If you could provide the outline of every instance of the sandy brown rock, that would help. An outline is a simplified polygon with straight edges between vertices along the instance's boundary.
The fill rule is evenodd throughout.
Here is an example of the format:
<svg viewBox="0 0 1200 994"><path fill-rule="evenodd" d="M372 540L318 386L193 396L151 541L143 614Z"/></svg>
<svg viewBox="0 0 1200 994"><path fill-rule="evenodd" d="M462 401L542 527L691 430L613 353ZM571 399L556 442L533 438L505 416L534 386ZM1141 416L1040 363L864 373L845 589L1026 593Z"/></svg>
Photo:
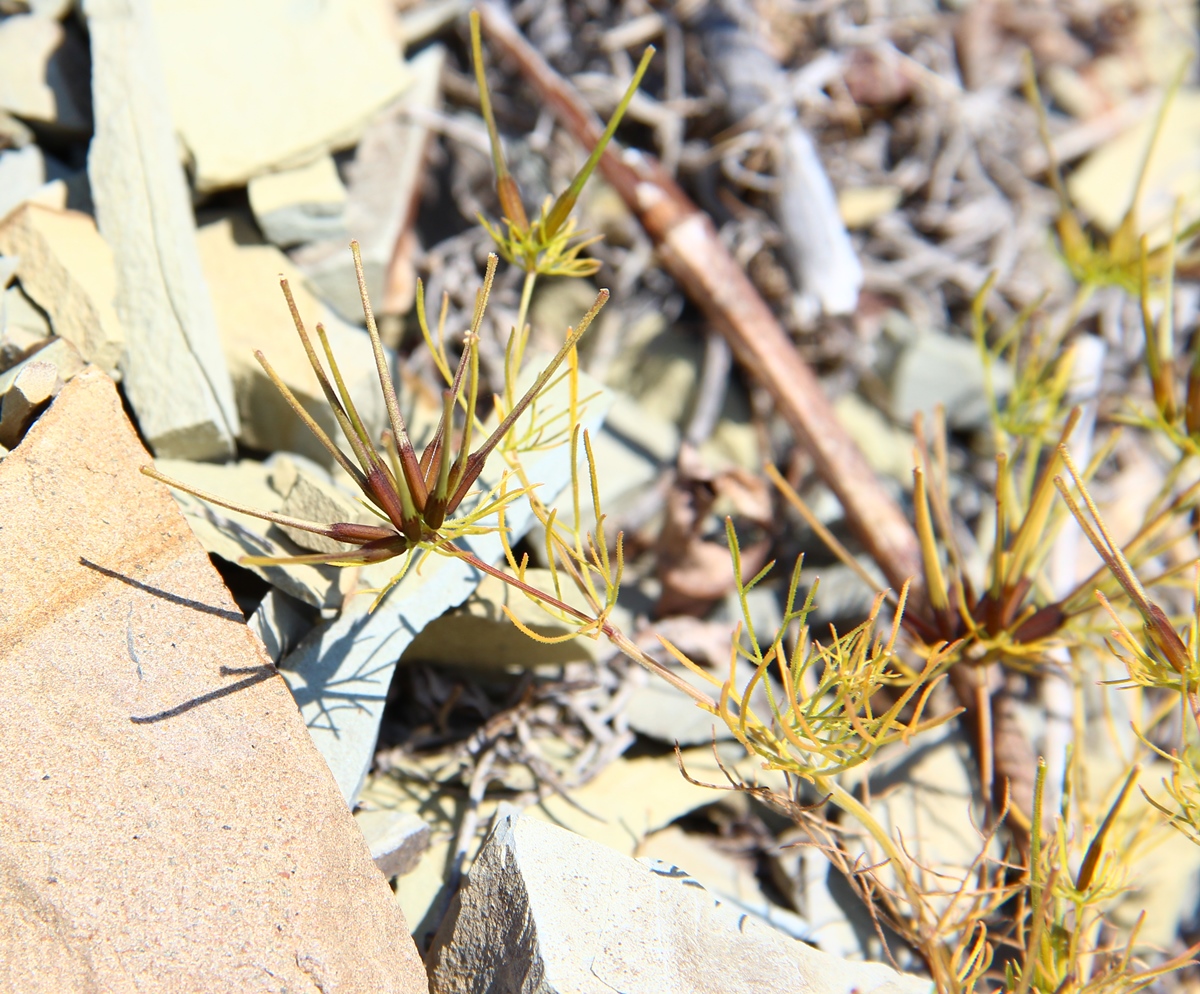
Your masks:
<svg viewBox="0 0 1200 994"><path fill-rule="evenodd" d="M136 472L148 459L126 421L113 385L100 371L88 370L74 379L0 467L0 836L0 989L27 992L124 991L427 991L424 971L390 892L289 696L165 489Z"/></svg>

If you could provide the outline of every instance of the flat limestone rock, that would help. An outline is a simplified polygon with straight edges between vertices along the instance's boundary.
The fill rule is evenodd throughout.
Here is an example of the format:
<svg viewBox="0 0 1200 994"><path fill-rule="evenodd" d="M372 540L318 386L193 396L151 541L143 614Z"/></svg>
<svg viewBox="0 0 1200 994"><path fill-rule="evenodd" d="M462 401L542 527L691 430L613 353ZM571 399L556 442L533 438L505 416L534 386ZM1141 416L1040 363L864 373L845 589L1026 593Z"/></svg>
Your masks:
<svg viewBox="0 0 1200 994"><path fill-rule="evenodd" d="M286 690L164 488L137 472L147 461L109 378L89 369L73 380L0 469L0 750L0 922L0 987L21 992L268 991L288 990L426 992L426 978L402 916Z"/></svg>
<svg viewBox="0 0 1200 994"><path fill-rule="evenodd" d="M0 253L19 257L17 273L23 291L48 315L55 333L71 342L85 359L111 374L115 371L125 349L125 335L114 305L117 291L117 275L112 251L101 236L92 217L77 211L60 211L28 203L10 214L0 226Z"/></svg>
<svg viewBox="0 0 1200 994"><path fill-rule="evenodd" d="M91 44L96 131L89 148L88 171L100 231L113 250L118 270L117 309L130 346L122 365L124 391L138 418L139 428L157 457L224 460L233 454L239 424L232 383L224 360L216 319L195 246L195 229L189 192L180 162L148 0L83 0Z"/></svg>
<svg viewBox="0 0 1200 994"><path fill-rule="evenodd" d="M501 818L471 870L468 884L455 898L427 957L433 994L527 990L550 994L634 994L774 994L928 994L933 984L877 964L842 961L786 936L713 899L685 870L657 861L637 861L552 825L514 815Z"/></svg>
<svg viewBox="0 0 1200 994"><path fill-rule="evenodd" d="M348 244L349 238L345 233L344 214L347 198L347 191L338 174L337 167L331 155L325 154L299 168L262 174L250 180L247 190L252 211L259 226L268 240L283 249L297 244L328 239Z"/></svg>
<svg viewBox="0 0 1200 994"><path fill-rule="evenodd" d="M429 827L421 817L410 811L384 809L380 810L360 810L355 813L355 819L369 846L375 864L388 879L405 874L414 869L429 846L431 834Z"/></svg>
<svg viewBox="0 0 1200 994"><path fill-rule="evenodd" d="M194 161L196 186L201 192L241 185L260 173L302 164L320 153L354 145L374 112L397 97L409 80L394 33L389 29L391 8L378 0L335 0L319 3L297 3L289 0L154 0L154 21L166 69L166 84L179 134Z"/></svg>
<svg viewBox="0 0 1200 994"><path fill-rule="evenodd" d="M206 550L232 563L238 563L243 556L294 556L304 551L286 540L272 524L255 517L213 505L183 491L171 491L197 539ZM270 471L263 463L245 459L235 463L220 465L180 460L156 460L155 464L163 473L183 483L259 510L280 512L283 500L269 484ZM294 564L246 567L288 595L319 609L340 607L339 571L335 567Z"/></svg>
<svg viewBox="0 0 1200 994"><path fill-rule="evenodd" d="M349 171L349 194L343 221L345 233L360 242L367 288L377 309L383 305L388 274L401 233L410 222L418 202L421 171L429 129L409 116L412 111L432 112L440 106L440 78L446 51L440 46L430 46L411 62L412 85L402 98L372 121L364 133ZM345 249L346 236L303 247L296 254L297 261L319 293L343 317L354 322L361 313L352 259Z"/></svg>

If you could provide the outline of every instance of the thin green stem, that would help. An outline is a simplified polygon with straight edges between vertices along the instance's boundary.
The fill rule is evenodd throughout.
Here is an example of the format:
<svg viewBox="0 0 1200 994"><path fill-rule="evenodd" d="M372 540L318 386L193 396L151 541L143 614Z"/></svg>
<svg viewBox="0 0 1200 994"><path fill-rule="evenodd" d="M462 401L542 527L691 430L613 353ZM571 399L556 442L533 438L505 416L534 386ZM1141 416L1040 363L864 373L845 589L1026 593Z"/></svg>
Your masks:
<svg viewBox="0 0 1200 994"><path fill-rule="evenodd" d="M505 377L505 409L511 411L515 401L517 380L523 362L523 358L528 339L528 318L532 297L538 274L537 269L528 269L525 274L516 322L511 333L512 339L510 348L506 350Z"/></svg>

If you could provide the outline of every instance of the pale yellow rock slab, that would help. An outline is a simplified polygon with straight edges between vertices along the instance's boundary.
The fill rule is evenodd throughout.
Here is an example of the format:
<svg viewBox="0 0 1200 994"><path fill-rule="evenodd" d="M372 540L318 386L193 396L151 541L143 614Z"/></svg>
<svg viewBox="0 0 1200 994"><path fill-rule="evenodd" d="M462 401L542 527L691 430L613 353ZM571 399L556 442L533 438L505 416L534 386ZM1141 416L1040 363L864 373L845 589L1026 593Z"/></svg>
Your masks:
<svg viewBox="0 0 1200 994"><path fill-rule="evenodd" d="M386 416L370 343L366 333L343 323L304 287L304 278L281 251L272 245L249 242L248 222L238 218L224 218L201 227L197 240L203 271L212 290L223 349L233 380L241 426L241 440L251 447L267 451L285 450L308 456L329 467L332 458L284 400L253 355L261 349L278 375L333 440L348 449L302 346L280 288L280 276L288 278L292 293L316 349L321 350L315 331L316 322L323 322L339 367L360 414L375 440L379 438Z"/></svg>
<svg viewBox="0 0 1200 994"><path fill-rule="evenodd" d="M48 314L55 334L73 343L83 357L111 374L117 367L125 346L125 336L114 305L118 285L113 253L96 228L93 218L77 211L59 211L29 203L10 214L0 226L0 253L20 257L17 274L24 292Z"/></svg>
<svg viewBox="0 0 1200 994"><path fill-rule="evenodd" d="M333 207L344 207L347 197L347 191L338 174L336 165L331 155L325 154L302 166L291 169L262 174L250 180L247 188L252 209L258 218L298 205L318 204Z"/></svg>
<svg viewBox="0 0 1200 994"><path fill-rule="evenodd" d="M715 802L723 796L710 788L690 783L681 775L676 756L665 757L617 758L583 787L571 791L569 799L557 793L525 811L526 816L553 823L628 855L634 854L644 838L692 810ZM690 776L702 783L728 784L713 756L711 747L698 747L682 751L684 766ZM738 745L731 752L741 752L742 762L726 762L726 769L738 771L751 783L756 775L767 785L786 790L782 774L759 770L755 761L745 759L744 751Z"/></svg>
<svg viewBox="0 0 1200 994"><path fill-rule="evenodd" d="M321 3L297 3L287 0L156 0L153 4L156 31L165 66L168 95L179 135L193 159L196 186L202 191L241 185L260 173L301 164L322 152L348 147L357 140L374 112L398 96L409 80L393 32L389 28L390 7L376 0L331 0Z"/></svg>
<svg viewBox="0 0 1200 994"><path fill-rule="evenodd" d="M252 211L259 226L269 241L284 248L297 244L328 238L335 239L343 249L350 239L345 235L344 215L347 199L347 191L339 176L337 167L331 155L325 153L309 163L294 169L262 174L249 180L247 191Z"/></svg>
<svg viewBox="0 0 1200 994"><path fill-rule="evenodd" d="M349 170L349 194L344 218L346 234L360 243L367 289L378 311L384 304L388 272L397 250L397 241L414 214L419 197L421 169L430 128L419 118L440 108L440 79L446 51L440 46L430 46L413 59L410 66L412 85L401 99L375 117L364 132ZM353 267L342 240L335 239L303 248L295 257L319 292L345 319L356 320L360 309Z"/></svg>
<svg viewBox="0 0 1200 994"><path fill-rule="evenodd" d="M1177 200L1180 205L1180 231L1200 216L1200 89L1186 86L1177 94L1168 110L1160 133L1155 141L1138 210L1138 234L1149 234L1152 246L1163 244L1169 238L1171 219ZM1067 184L1071 199L1086 217L1110 233L1118 227L1132 202L1138 176L1151 141L1155 120L1154 114L1145 116L1138 124L1091 155L1070 177Z"/></svg>
<svg viewBox="0 0 1200 994"><path fill-rule="evenodd" d="M847 228L854 229L866 228L898 207L903 197L903 192L900 188L892 186L875 186L844 189L838 195L838 210L843 222Z"/></svg>
<svg viewBox="0 0 1200 994"><path fill-rule="evenodd" d="M125 418L112 382L97 370L76 376L0 469L0 750L6 759L0 766L0 985L22 993L288 990L426 992L425 974L391 894L288 693L167 493L136 470L148 458Z"/></svg>

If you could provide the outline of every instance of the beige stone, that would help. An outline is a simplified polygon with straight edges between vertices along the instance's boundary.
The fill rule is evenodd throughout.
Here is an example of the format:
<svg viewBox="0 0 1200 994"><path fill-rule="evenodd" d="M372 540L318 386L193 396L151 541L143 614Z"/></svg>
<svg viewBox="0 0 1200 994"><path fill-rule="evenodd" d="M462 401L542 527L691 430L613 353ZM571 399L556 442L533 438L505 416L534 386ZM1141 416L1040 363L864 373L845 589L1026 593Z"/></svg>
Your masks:
<svg viewBox="0 0 1200 994"><path fill-rule="evenodd" d="M55 210L29 203L8 216L0 228L0 253L20 257L17 273L23 291L48 315L55 333L73 343L83 357L111 374L117 367L125 346L125 336L114 305L117 289L117 278L113 255L90 216L80 212Z"/></svg>
<svg viewBox="0 0 1200 994"><path fill-rule="evenodd" d="M299 4L286 0L154 0L154 21L166 71L166 84L179 133L194 162L196 186L202 191L243 184L260 173L301 164L321 152L347 147L355 143L373 114L400 94L408 79L390 24L391 6L375 0L337 0L316 4Z"/></svg>
<svg viewBox="0 0 1200 994"><path fill-rule="evenodd" d="M843 190L837 196L838 209L843 222L847 228L856 229L867 228L877 220L896 209L903 198L903 191L897 186L884 186L856 187Z"/></svg>
<svg viewBox="0 0 1200 994"><path fill-rule="evenodd" d="M425 975L401 913L283 685L164 488L137 472L147 460L108 377L90 369L68 385L48 412L0 466L0 647L0 799L0 921L0 985L21 992L248 991L289 990L425 992Z"/></svg>
<svg viewBox="0 0 1200 994"><path fill-rule="evenodd" d="M502 816L471 870L468 884L455 898L428 955L431 989L436 994L528 990L551 994L609 994L613 991L652 991L656 994L789 994L798 990L818 994L924 994L933 988L929 981L898 973L880 964L846 962L822 953L755 921L733 907L716 902L685 869L656 861L647 865L558 827L519 816Z"/></svg>
<svg viewBox="0 0 1200 994"><path fill-rule="evenodd" d="M52 398L63 386L57 369L52 363L37 361L25 362L0 402L0 444L11 448L17 445L29 424L42 406Z"/></svg>
<svg viewBox="0 0 1200 994"><path fill-rule="evenodd" d="M36 362L54 366L62 382L67 382L80 372L86 365L79 353L71 343L62 338L55 338L0 375L0 398L7 392L27 365Z"/></svg>
<svg viewBox="0 0 1200 994"><path fill-rule="evenodd" d="M256 349L263 351L272 367L329 436L349 451L300 342L279 285L281 275L288 278L298 309L319 352L314 325L323 322L349 391L373 438L378 439L386 417L370 342L365 332L342 323L305 288L303 276L275 246L254 242L249 222L236 216L206 224L197 235L200 256L213 296L224 352L233 380L241 423L241 439L247 445L261 450L298 452L328 466L333 460L284 400L253 355Z"/></svg>
<svg viewBox="0 0 1200 994"><path fill-rule="evenodd" d="M1067 186L1072 201L1082 214L1108 232L1116 231L1131 206L1148 148L1153 140L1153 153L1147 167L1138 207L1138 234L1147 234L1152 248L1166 243L1170 236L1173 211L1179 209L1178 226L1181 231L1200 217L1200 106L1200 89L1190 86L1181 88L1166 111L1160 133L1153 138L1156 114L1145 115L1136 125L1096 150L1071 174Z"/></svg>
<svg viewBox="0 0 1200 994"><path fill-rule="evenodd" d="M21 118L60 128L75 133L86 133L90 125L87 101L86 52L80 38L67 33L57 20L34 13L10 16L0 22L0 65L5 69L0 75L0 108Z"/></svg>
<svg viewBox="0 0 1200 994"><path fill-rule="evenodd" d="M284 248L301 243L332 238L341 243L348 242L343 217L347 199L347 192L331 155L326 154L305 165L294 169L265 173L250 180L247 191L252 211L259 226L269 241Z"/></svg>
<svg viewBox="0 0 1200 994"><path fill-rule="evenodd" d="M221 460L233 455L238 428L237 408L212 305L198 259L190 191L180 165L149 0L82 0L91 44L96 130L89 147L88 174L100 231L115 253L118 275L116 305L129 345L122 364L124 393L137 416L140 432L158 457ZM223 74L210 68L214 80Z"/></svg>
<svg viewBox="0 0 1200 994"><path fill-rule="evenodd" d="M419 198L419 182L430 128L409 115L414 111L427 113L440 107L440 79L446 51L438 45L422 51L411 63L412 85L402 98L372 121L364 133L349 171L349 195L344 218L346 235L359 241L368 291L377 311L383 308L390 269L402 231L411 223ZM321 294L346 320L358 321L361 310L352 261L341 238L305 247L296 254L297 262Z"/></svg>

